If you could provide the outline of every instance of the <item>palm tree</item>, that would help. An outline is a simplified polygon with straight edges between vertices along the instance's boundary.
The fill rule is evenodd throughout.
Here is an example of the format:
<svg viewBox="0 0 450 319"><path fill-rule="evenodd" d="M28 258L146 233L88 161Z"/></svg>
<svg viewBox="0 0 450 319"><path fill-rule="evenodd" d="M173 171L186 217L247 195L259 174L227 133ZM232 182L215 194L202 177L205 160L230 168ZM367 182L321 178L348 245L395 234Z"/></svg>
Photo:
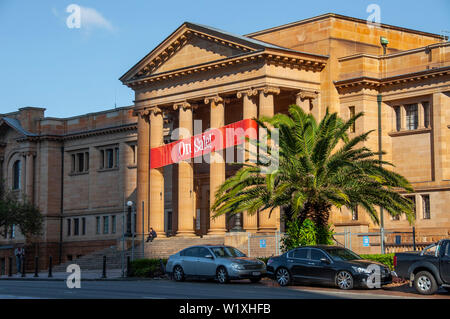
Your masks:
<svg viewBox="0 0 450 319"><path fill-rule="evenodd" d="M327 227L332 207L340 208L344 206L351 209L359 205L369 214L375 224L379 224L378 214L375 207L381 207L394 217L405 213L411 224L414 218L412 202L400 194L400 191L412 192L412 187L405 177L382 166L394 166L388 162L376 159L379 153L372 151L363 145L372 131L349 138L347 131L363 113L358 114L346 121L342 119L335 113L327 113L318 124L312 114L306 114L297 104L289 107L289 115L277 114L271 118L263 117L256 121L262 128L273 127L279 130L279 142L269 147L267 153L259 154L257 164L244 163L235 175L225 181L215 194L215 202L212 208L215 217L224 214L232 215L243 212L253 214L267 209L271 214L276 207L284 207L302 224L305 219L310 219L319 227ZM266 174L268 160L277 161L278 168ZM278 159L271 155L276 148L279 152ZM258 145L265 145L264 141L248 141Z"/></svg>

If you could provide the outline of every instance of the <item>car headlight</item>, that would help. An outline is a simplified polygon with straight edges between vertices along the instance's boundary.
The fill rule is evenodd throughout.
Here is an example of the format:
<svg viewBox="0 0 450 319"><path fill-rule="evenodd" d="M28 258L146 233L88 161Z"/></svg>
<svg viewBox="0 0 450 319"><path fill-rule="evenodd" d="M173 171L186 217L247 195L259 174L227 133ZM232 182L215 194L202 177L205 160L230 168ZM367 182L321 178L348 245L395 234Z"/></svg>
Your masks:
<svg viewBox="0 0 450 319"><path fill-rule="evenodd" d="M371 271L365 268L360 267L352 266L353 270L358 273L369 274L371 274Z"/></svg>
<svg viewBox="0 0 450 319"><path fill-rule="evenodd" d="M236 263L232 263L231 266L233 269L238 270L243 270L245 269L243 265Z"/></svg>

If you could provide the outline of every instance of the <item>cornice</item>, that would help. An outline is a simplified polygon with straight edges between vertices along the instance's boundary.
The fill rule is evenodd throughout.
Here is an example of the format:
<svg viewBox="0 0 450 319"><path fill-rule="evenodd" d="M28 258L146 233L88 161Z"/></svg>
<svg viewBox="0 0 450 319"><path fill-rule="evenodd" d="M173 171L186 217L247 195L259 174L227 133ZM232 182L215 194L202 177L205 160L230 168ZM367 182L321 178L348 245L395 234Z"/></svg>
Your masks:
<svg viewBox="0 0 450 319"><path fill-rule="evenodd" d="M27 137L21 138L17 140L18 142L31 141L41 141L46 140L62 142L68 140L78 139L110 134L129 131L137 131L137 123L129 123L131 124L126 124L118 126L112 127L89 130L85 130L87 131L59 135L55 134L54 135L50 134L44 134L36 136L31 137Z"/></svg>
<svg viewBox="0 0 450 319"><path fill-rule="evenodd" d="M317 72L322 71L326 64L328 57L324 57L305 54L289 54L273 49L266 49L243 54L236 56L219 60L196 65L179 69L146 76L131 80L125 83L128 87L136 89L149 85L163 81L171 80L187 76L230 67L247 63L254 63L258 61L263 61L269 64L283 67L309 70Z"/></svg>
<svg viewBox="0 0 450 319"><path fill-rule="evenodd" d="M383 78L378 78L362 76L360 77L337 81L334 82L337 89L341 89L351 87L361 87L378 88L398 84L420 81L444 76L450 74L450 66L440 68L427 70L411 73L404 74L395 76Z"/></svg>

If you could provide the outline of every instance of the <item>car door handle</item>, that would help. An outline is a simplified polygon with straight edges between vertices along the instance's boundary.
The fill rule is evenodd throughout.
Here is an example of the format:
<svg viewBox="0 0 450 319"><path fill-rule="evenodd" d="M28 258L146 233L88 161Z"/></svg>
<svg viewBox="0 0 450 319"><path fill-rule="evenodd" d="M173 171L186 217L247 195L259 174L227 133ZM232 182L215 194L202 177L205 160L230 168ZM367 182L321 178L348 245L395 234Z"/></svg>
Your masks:
<svg viewBox="0 0 450 319"><path fill-rule="evenodd" d="M292 260L288 260L290 259L286 260L291 263L294 261Z"/></svg>
<svg viewBox="0 0 450 319"><path fill-rule="evenodd" d="M308 261L308 265L315 265L315 263L309 262Z"/></svg>

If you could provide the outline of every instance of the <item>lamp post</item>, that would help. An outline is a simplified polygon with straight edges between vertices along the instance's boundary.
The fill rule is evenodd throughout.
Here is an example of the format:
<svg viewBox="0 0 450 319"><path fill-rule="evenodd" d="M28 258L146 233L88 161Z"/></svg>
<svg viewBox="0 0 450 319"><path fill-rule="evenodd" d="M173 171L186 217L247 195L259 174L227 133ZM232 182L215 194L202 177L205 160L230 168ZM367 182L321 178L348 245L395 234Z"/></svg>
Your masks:
<svg viewBox="0 0 450 319"><path fill-rule="evenodd" d="M135 215L134 211L136 211L132 208L134 208L134 202L130 201L128 201L127 204L127 206L131 208L131 222L132 220L131 227L132 245L132 249L131 258L132 262L134 259L134 246L135 228Z"/></svg>
<svg viewBox="0 0 450 319"><path fill-rule="evenodd" d="M125 264L124 266L125 260L125 228L126 214L127 210L125 206L122 218L122 254L121 263L122 273L122 277L125 277Z"/></svg>

